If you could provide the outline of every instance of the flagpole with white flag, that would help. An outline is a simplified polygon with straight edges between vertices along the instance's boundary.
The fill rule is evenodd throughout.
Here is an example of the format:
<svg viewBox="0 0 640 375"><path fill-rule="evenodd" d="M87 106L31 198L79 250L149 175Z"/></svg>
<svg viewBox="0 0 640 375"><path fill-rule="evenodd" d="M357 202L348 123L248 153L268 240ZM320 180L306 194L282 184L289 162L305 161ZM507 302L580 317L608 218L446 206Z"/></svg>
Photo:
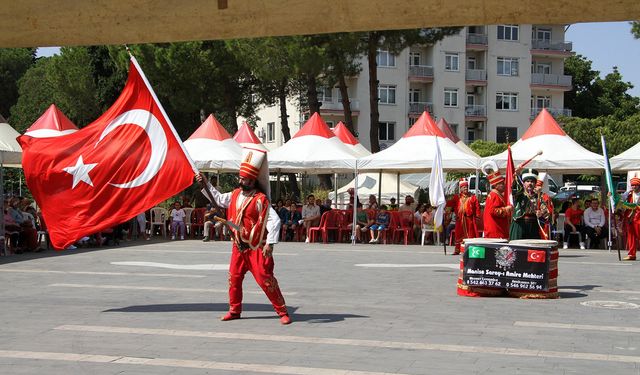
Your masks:
<svg viewBox="0 0 640 375"><path fill-rule="evenodd" d="M442 229L443 222L444 210L446 203L446 199L444 191L444 180L441 154L438 141L438 137L435 137L436 148L435 149L435 154L431 171L429 186L429 198L432 206L436 207L436 212L434 216L434 227L440 237L439 233L444 230ZM444 253L446 254L446 239L443 240Z"/></svg>

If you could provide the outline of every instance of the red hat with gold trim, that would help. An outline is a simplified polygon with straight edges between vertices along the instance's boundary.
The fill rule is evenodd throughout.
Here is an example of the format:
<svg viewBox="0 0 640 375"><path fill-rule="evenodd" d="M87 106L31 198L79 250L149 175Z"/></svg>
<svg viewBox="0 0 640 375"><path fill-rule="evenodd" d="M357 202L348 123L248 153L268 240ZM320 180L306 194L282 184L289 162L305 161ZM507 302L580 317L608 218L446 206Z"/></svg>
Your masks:
<svg viewBox="0 0 640 375"><path fill-rule="evenodd" d="M542 187L544 185L544 181L541 179L540 179L536 181L536 187Z"/></svg>
<svg viewBox="0 0 640 375"><path fill-rule="evenodd" d="M239 173L240 177L255 179L256 180L256 184L263 193L270 199L270 195L269 172L268 167L267 152L263 150L246 147L243 147L242 164L241 162Z"/></svg>
<svg viewBox="0 0 640 375"><path fill-rule="evenodd" d="M459 186L461 187L463 186L467 186L467 188L469 184L466 178L460 178L459 182Z"/></svg>
<svg viewBox="0 0 640 375"><path fill-rule="evenodd" d="M505 177L501 175L499 171L496 171L488 175L487 176L487 180L488 178L490 184L492 185L496 185L505 181Z"/></svg>
<svg viewBox="0 0 640 375"><path fill-rule="evenodd" d="M637 173L635 173L633 177L630 180L630 185L632 186L636 186L640 185L640 178L639 178Z"/></svg>

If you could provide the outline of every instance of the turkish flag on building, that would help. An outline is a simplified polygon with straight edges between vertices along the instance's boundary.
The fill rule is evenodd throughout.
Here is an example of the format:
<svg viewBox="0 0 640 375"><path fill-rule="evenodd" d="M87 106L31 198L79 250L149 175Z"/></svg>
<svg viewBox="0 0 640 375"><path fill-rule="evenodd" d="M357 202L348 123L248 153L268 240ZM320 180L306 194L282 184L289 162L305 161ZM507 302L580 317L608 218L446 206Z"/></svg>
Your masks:
<svg viewBox="0 0 640 375"><path fill-rule="evenodd" d="M546 252L543 250L528 250L528 259L527 257L528 262L535 262L544 263L546 259Z"/></svg>
<svg viewBox="0 0 640 375"><path fill-rule="evenodd" d="M23 167L27 184L43 214L53 246L57 249L64 249L82 237L95 233L122 223L180 192L192 184L195 168L183 149L183 145L136 61L132 56L127 82L119 98L100 118L77 132L63 136L50 138L35 138L24 135L18 138L23 150Z"/></svg>

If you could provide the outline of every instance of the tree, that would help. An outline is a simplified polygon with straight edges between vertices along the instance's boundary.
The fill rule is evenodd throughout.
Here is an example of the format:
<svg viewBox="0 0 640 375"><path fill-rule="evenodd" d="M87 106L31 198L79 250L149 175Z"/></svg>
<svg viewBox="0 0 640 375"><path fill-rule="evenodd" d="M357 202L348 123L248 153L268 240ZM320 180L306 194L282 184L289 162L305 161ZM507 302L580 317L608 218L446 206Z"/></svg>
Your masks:
<svg viewBox="0 0 640 375"><path fill-rule="evenodd" d="M5 117L9 116L11 107L17 103L18 99L18 80L26 73L29 68L35 64L35 60L36 48L16 48L14 49L0 49L0 114Z"/></svg>
<svg viewBox="0 0 640 375"><path fill-rule="evenodd" d="M507 144L498 143L489 141L476 140L468 146L481 157L485 157L495 155L501 153L507 149Z"/></svg>
<svg viewBox="0 0 640 375"><path fill-rule="evenodd" d="M604 79L600 77L600 72L591 69L592 62L580 54L565 59L565 73L573 77L573 89L565 94L565 105L572 110L573 116L584 118L595 118L601 116L614 115L621 119L638 112L639 98L633 97L626 92L634 87L631 83L623 81L617 67L613 67L613 72L606 75Z"/></svg>
<svg viewBox="0 0 640 375"><path fill-rule="evenodd" d="M560 120L566 133L578 143L590 151L601 154L602 152L599 134L603 134L606 138L609 157L612 157L623 152L636 144L640 141L640 133L637 131L640 127L640 112L621 120L613 115L607 116L603 116L593 119L586 119L574 117L565 117Z"/></svg>
<svg viewBox="0 0 640 375"><path fill-rule="evenodd" d="M371 152L376 152L380 151L379 138L379 125L377 63L377 53L378 49L383 49L394 55L398 55L403 49L413 45L432 45L446 36L459 33L460 28L423 28L421 29L381 31L373 31L360 34L361 45L361 49L367 57L369 78L370 111L370 132Z"/></svg>
<svg viewBox="0 0 640 375"><path fill-rule="evenodd" d="M631 30L632 35L637 39L640 39L640 21L633 21L635 22L631 22L632 29Z"/></svg>
<svg viewBox="0 0 640 375"><path fill-rule="evenodd" d="M53 57L39 59L34 66L29 69L18 82L18 98L17 102L11 109L11 121L12 125L18 132L22 133L51 105L55 90L48 77L47 72L49 66L49 62Z"/></svg>

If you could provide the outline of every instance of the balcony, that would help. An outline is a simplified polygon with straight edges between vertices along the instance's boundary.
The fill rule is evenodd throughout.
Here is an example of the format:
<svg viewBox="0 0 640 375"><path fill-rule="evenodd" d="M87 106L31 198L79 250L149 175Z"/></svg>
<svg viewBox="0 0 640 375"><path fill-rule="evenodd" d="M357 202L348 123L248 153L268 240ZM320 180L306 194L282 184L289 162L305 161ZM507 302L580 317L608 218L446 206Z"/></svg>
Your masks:
<svg viewBox="0 0 640 375"><path fill-rule="evenodd" d="M572 115L572 110L570 109L556 108L551 108L547 107L546 109L552 116L556 118L559 116L564 116L571 117ZM536 117L542 110L542 108L531 108L531 117L532 119Z"/></svg>
<svg viewBox="0 0 640 375"><path fill-rule="evenodd" d="M330 113L340 114L344 111L344 107L341 101L338 101L338 97L330 101L321 101L322 103L321 108L321 112L323 113L332 114ZM359 115L359 100L350 99L350 107L353 115Z"/></svg>
<svg viewBox="0 0 640 375"><path fill-rule="evenodd" d="M535 55L548 56L567 56L571 54L572 48L572 42L554 42L547 40L537 40L533 39L531 43L531 53Z"/></svg>
<svg viewBox="0 0 640 375"><path fill-rule="evenodd" d="M432 66L422 65L411 65L409 68L409 81L429 82L433 82L434 71Z"/></svg>
<svg viewBox="0 0 640 375"><path fill-rule="evenodd" d="M566 75L552 74L532 73L531 78L531 87L533 88L538 87L552 89L556 89L562 91L567 91L571 90L572 86L572 76Z"/></svg>
<svg viewBox="0 0 640 375"><path fill-rule="evenodd" d="M484 105L469 105L465 106L465 118L470 118L481 119L486 118L486 106Z"/></svg>
<svg viewBox="0 0 640 375"><path fill-rule="evenodd" d="M433 104L430 102L409 102L409 113L412 114L421 114L425 111L430 112L428 113L433 113Z"/></svg>
<svg viewBox="0 0 640 375"><path fill-rule="evenodd" d="M486 50L488 43L488 34L480 34L468 33L466 37L466 41L467 49L474 50Z"/></svg>
<svg viewBox="0 0 640 375"><path fill-rule="evenodd" d="M487 74L486 70L476 69L466 69L466 75L465 77L466 81L477 81L482 82L485 86L486 84L487 78Z"/></svg>

